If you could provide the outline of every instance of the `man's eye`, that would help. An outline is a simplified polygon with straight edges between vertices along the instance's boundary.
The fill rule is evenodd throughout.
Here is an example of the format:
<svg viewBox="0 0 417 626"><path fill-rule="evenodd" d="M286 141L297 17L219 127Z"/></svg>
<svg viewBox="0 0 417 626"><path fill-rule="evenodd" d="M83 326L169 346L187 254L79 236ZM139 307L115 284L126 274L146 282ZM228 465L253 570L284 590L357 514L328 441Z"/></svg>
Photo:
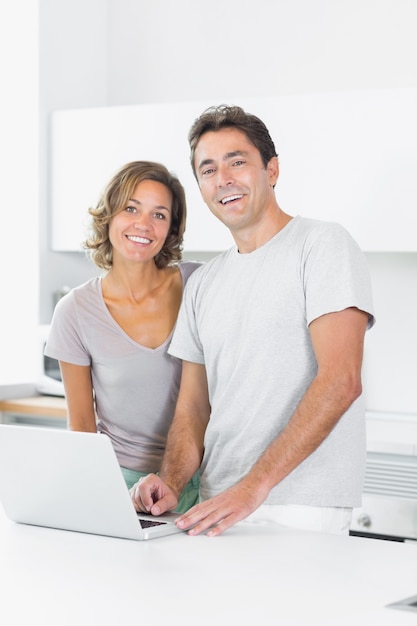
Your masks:
<svg viewBox="0 0 417 626"><path fill-rule="evenodd" d="M206 176L212 174L214 172L214 168L210 168L203 170L201 173L202 176Z"/></svg>
<svg viewBox="0 0 417 626"><path fill-rule="evenodd" d="M238 160L234 162L233 165L235 166L239 166L244 164L246 162L243 160Z"/></svg>

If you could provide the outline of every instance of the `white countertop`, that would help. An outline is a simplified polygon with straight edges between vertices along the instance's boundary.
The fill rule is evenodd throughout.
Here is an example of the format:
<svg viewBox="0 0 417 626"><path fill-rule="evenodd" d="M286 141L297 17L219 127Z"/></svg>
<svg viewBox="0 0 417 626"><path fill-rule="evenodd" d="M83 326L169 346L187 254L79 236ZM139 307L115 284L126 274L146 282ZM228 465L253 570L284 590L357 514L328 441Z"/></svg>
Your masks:
<svg viewBox="0 0 417 626"><path fill-rule="evenodd" d="M88 626L114 626L120 624L148 624L154 626L221 626L251 623L264 626L405 626L417 623L417 613L384 608L388 604L417 594L417 545L353 537L344 537L240 524L218 538L194 537L180 535L140 542L21 525L8 521L0 506L0 622L9 626Z"/></svg>

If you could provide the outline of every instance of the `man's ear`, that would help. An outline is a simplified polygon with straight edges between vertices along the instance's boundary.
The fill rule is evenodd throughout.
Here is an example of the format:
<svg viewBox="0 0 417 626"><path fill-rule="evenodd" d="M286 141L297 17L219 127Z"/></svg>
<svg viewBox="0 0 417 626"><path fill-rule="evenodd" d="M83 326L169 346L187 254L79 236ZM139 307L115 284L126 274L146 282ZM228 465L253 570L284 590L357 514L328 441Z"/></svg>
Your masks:
<svg viewBox="0 0 417 626"><path fill-rule="evenodd" d="M271 186L273 186L274 187L278 179L279 175L279 164L278 157L273 156L270 160L267 165L267 173L268 171Z"/></svg>

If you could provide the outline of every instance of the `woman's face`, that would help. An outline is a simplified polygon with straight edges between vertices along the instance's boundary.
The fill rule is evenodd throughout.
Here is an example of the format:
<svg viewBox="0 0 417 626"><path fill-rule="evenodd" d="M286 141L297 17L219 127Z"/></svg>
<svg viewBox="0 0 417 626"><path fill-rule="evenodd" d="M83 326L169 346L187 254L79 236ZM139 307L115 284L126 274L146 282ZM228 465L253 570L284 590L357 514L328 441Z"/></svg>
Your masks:
<svg viewBox="0 0 417 626"><path fill-rule="evenodd" d="M153 259L162 249L170 229L172 217L172 193L164 184L151 180L144 180L137 184L124 209L115 215L110 222L109 229L109 237L113 250L113 264L118 257L138 262L145 262Z"/></svg>

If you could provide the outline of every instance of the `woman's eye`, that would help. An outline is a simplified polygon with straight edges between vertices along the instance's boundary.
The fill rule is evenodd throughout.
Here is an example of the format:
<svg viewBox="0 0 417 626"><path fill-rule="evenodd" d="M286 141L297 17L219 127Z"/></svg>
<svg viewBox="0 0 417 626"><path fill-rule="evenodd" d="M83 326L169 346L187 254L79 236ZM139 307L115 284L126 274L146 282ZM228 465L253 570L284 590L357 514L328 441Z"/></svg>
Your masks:
<svg viewBox="0 0 417 626"><path fill-rule="evenodd" d="M155 213L154 215L158 220L162 220L166 219L166 216L162 213Z"/></svg>
<svg viewBox="0 0 417 626"><path fill-rule="evenodd" d="M128 212L133 213L136 211L136 207L132 206L128 205L130 206L127 206L125 210Z"/></svg>

